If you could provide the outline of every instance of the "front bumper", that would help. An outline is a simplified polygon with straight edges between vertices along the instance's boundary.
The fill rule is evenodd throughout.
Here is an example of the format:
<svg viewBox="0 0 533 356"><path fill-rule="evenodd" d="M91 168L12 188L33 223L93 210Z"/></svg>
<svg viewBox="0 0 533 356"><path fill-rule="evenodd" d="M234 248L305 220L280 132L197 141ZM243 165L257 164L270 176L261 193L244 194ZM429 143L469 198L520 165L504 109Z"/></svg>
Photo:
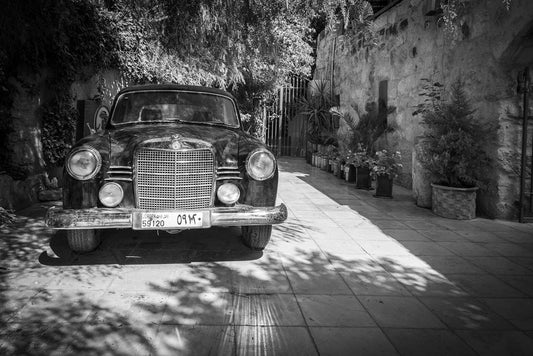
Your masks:
<svg viewBox="0 0 533 356"><path fill-rule="evenodd" d="M164 211L150 211L135 209L112 208L68 209L62 209L55 207L51 207L48 211L45 218L46 225L55 229L93 229L116 228L151 229L158 229L154 227L148 228L141 227L140 219L142 213L171 213ZM208 228L212 226L235 226L268 225L283 223L287 217L287 210L286 205L282 204L274 207L254 207L246 205L240 205L233 207L202 209L200 210L205 218L201 226L193 228Z"/></svg>

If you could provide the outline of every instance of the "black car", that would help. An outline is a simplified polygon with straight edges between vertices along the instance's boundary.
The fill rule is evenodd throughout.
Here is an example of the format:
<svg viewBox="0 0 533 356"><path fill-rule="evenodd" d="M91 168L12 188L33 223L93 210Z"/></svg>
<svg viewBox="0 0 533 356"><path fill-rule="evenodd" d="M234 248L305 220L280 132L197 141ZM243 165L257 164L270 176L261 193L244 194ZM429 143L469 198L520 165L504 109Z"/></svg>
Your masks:
<svg viewBox="0 0 533 356"><path fill-rule="evenodd" d="M262 142L243 131L235 99L227 92L212 88L171 85L132 86L119 92L115 98L105 130L86 137L77 142L66 159L64 176L62 208L52 208L47 212L46 225L56 229L66 229L69 245L75 252L87 252L95 249L100 241L100 229L117 228L140 230L176 230L209 228L213 226L241 226L244 244L254 249L264 249L271 237L272 225L286 221L288 211L283 204L275 206L278 181L277 160Z"/></svg>

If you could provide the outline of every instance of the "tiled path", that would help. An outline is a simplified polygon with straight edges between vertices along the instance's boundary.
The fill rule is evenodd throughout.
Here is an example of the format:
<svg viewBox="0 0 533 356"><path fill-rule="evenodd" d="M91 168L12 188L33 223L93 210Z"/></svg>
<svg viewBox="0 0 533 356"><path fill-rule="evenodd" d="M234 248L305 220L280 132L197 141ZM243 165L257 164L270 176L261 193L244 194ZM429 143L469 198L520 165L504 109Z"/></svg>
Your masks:
<svg viewBox="0 0 533 356"><path fill-rule="evenodd" d="M329 174L307 165L301 159L281 159L279 200L289 207L289 221L275 229L271 243L263 253L252 252L241 245L237 228L190 232L175 235L117 231L107 231L103 245L94 253L79 257L68 253L64 233L54 234L42 226L40 205L24 212L14 227L0 229L0 354L157 355L469 355L533 355L533 226L493 220L454 221L436 217L430 211L415 207L408 191L395 187L394 200L373 198L372 191L361 191Z"/></svg>

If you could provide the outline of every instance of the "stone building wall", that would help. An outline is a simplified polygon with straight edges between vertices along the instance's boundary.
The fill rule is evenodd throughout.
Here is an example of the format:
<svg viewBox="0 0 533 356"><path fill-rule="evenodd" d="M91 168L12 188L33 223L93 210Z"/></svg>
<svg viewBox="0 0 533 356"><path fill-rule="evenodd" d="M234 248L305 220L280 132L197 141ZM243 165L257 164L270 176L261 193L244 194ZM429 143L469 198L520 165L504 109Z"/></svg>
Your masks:
<svg viewBox="0 0 533 356"><path fill-rule="evenodd" d="M416 156L416 144L424 129L420 126L421 116L412 114L421 100L422 78L444 84L446 88L457 78L463 79L477 115L484 120L499 122L498 145L488 147L494 159L492 186L491 190L480 194L478 204L482 212L492 217L511 219L515 216L519 185L518 177L521 134L521 97L516 94L516 80L518 71L533 63L532 37L533 21L533 3L529 0L513 0L508 12L500 0L473 0L467 14L462 20L461 37L454 46L446 36L437 16L426 16L428 0L404 0L397 5L377 17L374 23L377 34L377 44L372 47L354 41L333 31L319 35L317 66L314 75L314 80L324 80L332 83L334 93L340 97L341 108L355 116L362 113L367 102L378 102L380 81L387 81L388 90L387 95L388 105L395 107L395 111L388 115L388 123L397 129L387 134L378 141L379 148L388 147L401 151L405 170L399 181L405 187L412 188L414 197L420 206L430 206L430 179L418 163Z"/></svg>

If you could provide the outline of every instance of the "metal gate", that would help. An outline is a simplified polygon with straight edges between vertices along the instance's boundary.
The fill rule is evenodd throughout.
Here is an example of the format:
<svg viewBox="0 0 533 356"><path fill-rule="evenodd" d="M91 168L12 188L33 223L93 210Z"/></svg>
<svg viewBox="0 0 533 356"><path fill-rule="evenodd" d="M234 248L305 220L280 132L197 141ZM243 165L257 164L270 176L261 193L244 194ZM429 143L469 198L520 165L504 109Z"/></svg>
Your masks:
<svg viewBox="0 0 533 356"><path fill-rule="evenodd" d="M279 88L275 98L271 103L263 105L263 124L265 128L265 141L269 148L278 156L305 156L305 121L304 117L298 116L298 99L306 95L308 84L308 80L298 76L291 76L286 85Z"/></svg>

